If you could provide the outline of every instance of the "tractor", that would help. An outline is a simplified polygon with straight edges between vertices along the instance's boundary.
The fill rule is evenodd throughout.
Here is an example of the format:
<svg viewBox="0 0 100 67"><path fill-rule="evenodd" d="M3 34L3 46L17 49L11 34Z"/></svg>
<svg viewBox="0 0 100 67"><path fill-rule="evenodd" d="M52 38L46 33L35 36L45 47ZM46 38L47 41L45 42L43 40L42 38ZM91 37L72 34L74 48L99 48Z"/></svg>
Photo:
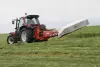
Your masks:
<svg viewBox="0 0 100 67"><path fill-rule="evenodd" d="M8 37L7 38L7 43L9 44L13 44L18 42L18 41L30 43L38 41L48 41L49 38L54 37L58 35L58 31L54 30L49 30L45 28L47 27L43 24L40 24L39 19L39 15L25 15L25 16L18 18L12 20L12 24L16 24L15 31L16 32L10 32Z"/></svg>

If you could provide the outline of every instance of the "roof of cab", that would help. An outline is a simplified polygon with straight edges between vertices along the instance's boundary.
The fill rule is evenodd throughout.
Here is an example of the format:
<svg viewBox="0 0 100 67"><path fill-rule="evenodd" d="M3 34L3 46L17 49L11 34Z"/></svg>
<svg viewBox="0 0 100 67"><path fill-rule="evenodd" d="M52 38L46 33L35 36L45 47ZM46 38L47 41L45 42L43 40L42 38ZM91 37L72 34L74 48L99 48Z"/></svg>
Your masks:
<svg viewBox="0 0 100 67"><path fill-rule="evenodd" d="M40 16L38 15L27 15L26 17L27 19L38 18Z"/></svg>

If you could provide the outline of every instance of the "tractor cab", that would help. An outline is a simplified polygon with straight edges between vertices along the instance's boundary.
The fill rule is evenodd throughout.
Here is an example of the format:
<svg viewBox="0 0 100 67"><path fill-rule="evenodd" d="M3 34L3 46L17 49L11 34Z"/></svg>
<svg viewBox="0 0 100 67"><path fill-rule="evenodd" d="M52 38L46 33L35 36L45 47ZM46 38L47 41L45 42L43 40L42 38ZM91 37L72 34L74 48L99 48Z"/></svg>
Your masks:
<svg viewBox="0 0 100 67"><path fill-rule="evenodd" d="M39 15L27 15L29 16L21 17L22 18L12 20L12 24L16 23L16 28L14 29L19 29L24 26L25 27L26 26L39 25L40 25L40 23L38 19Z"/></svg>

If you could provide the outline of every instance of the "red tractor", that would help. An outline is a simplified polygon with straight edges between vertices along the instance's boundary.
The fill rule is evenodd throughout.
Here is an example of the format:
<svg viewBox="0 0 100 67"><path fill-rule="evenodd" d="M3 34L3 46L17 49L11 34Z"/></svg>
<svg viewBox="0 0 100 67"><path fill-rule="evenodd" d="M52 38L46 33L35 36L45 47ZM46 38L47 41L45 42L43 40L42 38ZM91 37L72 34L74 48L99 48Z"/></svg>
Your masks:
<svg viewBox="0 0 100 67"><path fill-rule="evenodd" d="M40 24L39 19L38 21L39 15L27 15L18 19L14 19L12 22L12 24L16 23L16 25L15 32L13 32L9 33L9 36L7 38L7 43L10 44L17 43L19 41L31 43L37 41L46 41L51 37L57 36L58 34L59 33L55 30L47 30L45 25L44 24Z"/></svg>

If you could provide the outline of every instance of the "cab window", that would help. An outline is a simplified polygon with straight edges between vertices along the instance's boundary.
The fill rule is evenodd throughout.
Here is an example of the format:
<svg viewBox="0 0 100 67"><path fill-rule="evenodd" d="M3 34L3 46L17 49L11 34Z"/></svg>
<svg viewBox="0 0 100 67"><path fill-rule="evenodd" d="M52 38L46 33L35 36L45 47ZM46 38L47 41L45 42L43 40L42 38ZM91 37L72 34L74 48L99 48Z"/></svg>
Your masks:
<svg viewBox="0 0 100 67"><path fill-rule="evenodd" d="M19 27L21 27L23 25L24 21L22 18L21 18L19 22Z"/></svg>

